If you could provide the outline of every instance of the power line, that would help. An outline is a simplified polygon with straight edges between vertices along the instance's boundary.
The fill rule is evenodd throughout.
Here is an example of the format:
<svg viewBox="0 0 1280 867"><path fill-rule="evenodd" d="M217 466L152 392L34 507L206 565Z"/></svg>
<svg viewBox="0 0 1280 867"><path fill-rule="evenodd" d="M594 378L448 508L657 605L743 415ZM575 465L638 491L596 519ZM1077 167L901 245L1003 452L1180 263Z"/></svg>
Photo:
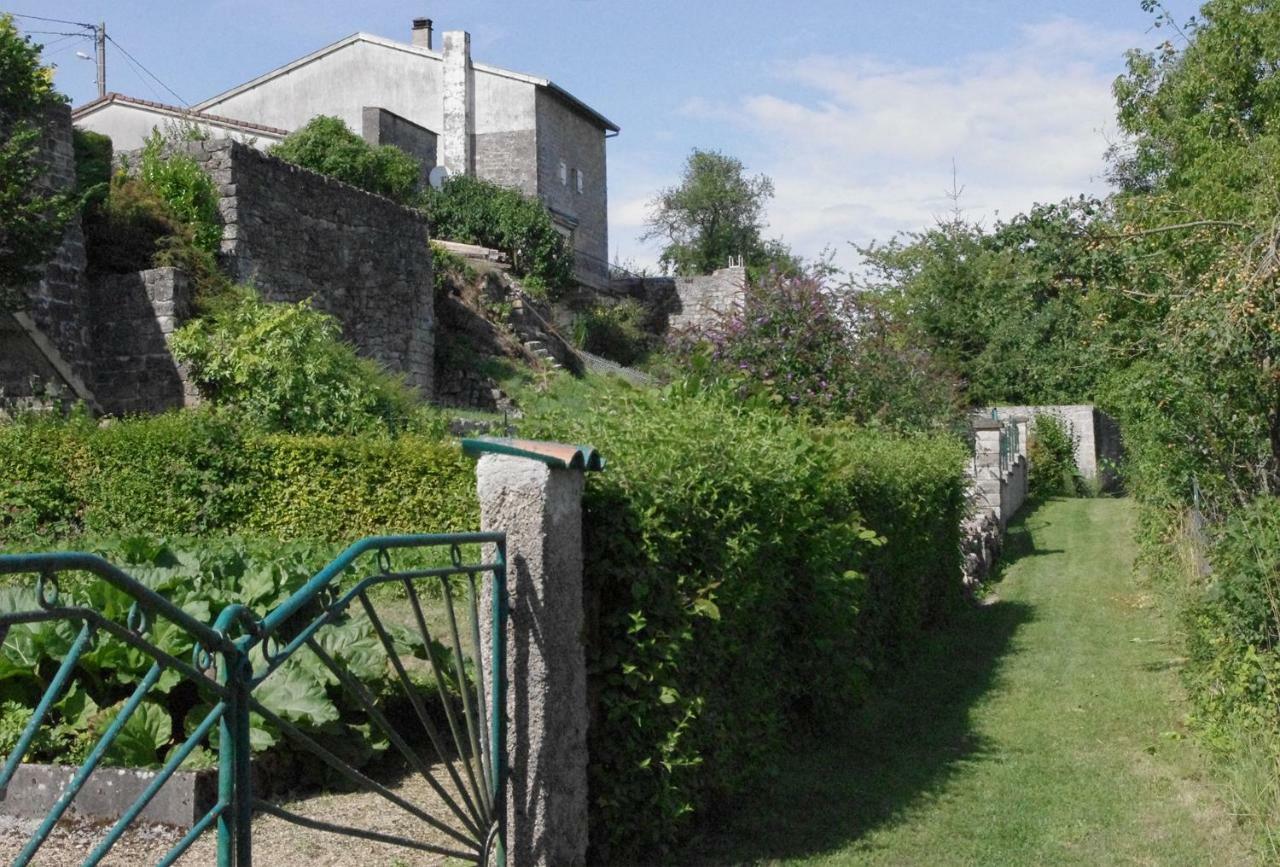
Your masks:
<svg viewBox="0 0 1280 867"><path fill-rule="evenodd" d="M19 18L72 25L90 29L95 29L94 25L81 22L31 15L16 13L3 13Z"/></svg>
<svg viewBox="0 0 1280 867"><path fill-rule="evenodd" d="M91 38L89 34L74 32L39 30L24 30L23 32L28 35L55 35L65 37L70 37Z"/></svg>
<svg viewBox="0 0 1280 867"><path fill-rule="evenodd" d="M58 38L45 43L40 46L42 53L47 56L53 48L67 42L68 39L75 38L84 38L79 33ZM74 43L71 44L63 47L74 47Z"/></svg>
<svg viewBox="0 0 1280 867"><path fill-rule="evenodd" d="M106 39L119 49L126 58L177 99L182 106L189 107L189 104L171 88L138 61L111 36L107 34Z"/></svg>

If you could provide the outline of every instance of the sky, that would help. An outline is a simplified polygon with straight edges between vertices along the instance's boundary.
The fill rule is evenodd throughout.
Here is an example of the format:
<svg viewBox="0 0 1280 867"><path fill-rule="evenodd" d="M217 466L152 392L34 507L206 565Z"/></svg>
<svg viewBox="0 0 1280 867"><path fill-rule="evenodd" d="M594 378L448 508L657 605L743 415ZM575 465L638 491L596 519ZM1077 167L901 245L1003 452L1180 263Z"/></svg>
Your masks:
<svg viewBox="0 0 1280 867"><path fill-rule="evenodd" d="M194 103L355 32L364 31L408 42L413 17L432 17L437 31L469 29L474 60L552 79L623 128L607 145L611 259L636 269L654 267L661 246L640 241L649 204L660 189L675 184L692 148L719 150L772 179L777 193L767 207L768 237L779 237L805 258L831 250L843 267L856 267L856 247L926 227L953 209L952 190L966 217L990 225L1041 202L1106 191L1104 152L1118 137L1110 88L1130 48L1149 49L1176 35L1156 28L1138 0L741 0L395 0L361 3L308 0L0 0L0 11L90 23L104 20L109 34L107 89L157 101ZM91 42L66 25L24 18L17 22L47 46L58 87L78 105L95 97L94 66L75 52L93 53ZM1164 5L1180 23L1196 12L1195 0L1165 0ZM135 68L134 61L158 78L163 87Z"/></svg>

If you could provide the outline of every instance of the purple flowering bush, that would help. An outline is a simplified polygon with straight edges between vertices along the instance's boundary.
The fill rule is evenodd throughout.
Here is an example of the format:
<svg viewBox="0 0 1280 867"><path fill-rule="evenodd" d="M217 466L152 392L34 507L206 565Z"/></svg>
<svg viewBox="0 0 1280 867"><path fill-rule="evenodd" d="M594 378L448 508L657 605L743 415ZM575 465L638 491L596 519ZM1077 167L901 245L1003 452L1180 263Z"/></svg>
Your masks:
<svg viewBox="0 0 1280 867"><path fill-rule="evenodd" d="M820 274L773 275L748 285L744 304L699 333L685 336L677 351L684 355L706 355L712 376L726 381L744 398L754 397L818 421L845 419L903 429L935 428L954 417L957 405L956 384L934 364L926 351L911 347L871 295L829 286Z"/></svg>

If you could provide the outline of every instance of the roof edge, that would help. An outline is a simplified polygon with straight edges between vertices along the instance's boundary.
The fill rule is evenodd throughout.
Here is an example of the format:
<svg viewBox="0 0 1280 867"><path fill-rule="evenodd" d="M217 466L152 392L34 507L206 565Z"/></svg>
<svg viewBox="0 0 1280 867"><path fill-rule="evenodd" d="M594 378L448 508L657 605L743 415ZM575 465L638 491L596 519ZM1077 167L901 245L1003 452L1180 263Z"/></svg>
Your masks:
<svg viewBox="0 0 1280 867"><path fill-rule="evenodd" d="M270 70L250 80L195 104L194 109L202 111L274 78L316 61L340 49L357 42L363 42L436 60L443 61L443 54L437 51L397 41L362 31L358 31L293 61ZM608 131L618 133L621 129L606 117L566 90L548 79L473 61L472 66L475 70L526 83L548 90Z"/></svg>
<svg viewBox="0 0 1280 867"><path fill-rule="evenodd" d="M105 95L72 109L71 116L74 121L98 109L114 103L118 103L152 109L181 118L197 119L231 127L244 131L283 137L289 134L289 130L202 111L196 108L187 108L143 99L116 92L110 92Z"/></svg>

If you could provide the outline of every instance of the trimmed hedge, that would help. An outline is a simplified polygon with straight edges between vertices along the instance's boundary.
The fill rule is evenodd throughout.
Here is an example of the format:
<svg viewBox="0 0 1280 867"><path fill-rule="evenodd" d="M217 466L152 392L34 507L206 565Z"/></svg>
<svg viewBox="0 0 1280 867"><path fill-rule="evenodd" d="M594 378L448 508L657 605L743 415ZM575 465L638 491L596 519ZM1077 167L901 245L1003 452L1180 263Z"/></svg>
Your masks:
<svg viewBox="0 0 1280 867"><path fill-rule="evenodd" d="M341 542L374 533L409 531L450 532L476 529L479 522L472 464L451 441L411 435L391 437L296 436L253 432L220 414L205 411L175 413L120 422L101 428L88 418L27 417L0 427L0 547L28 546L33 540L88 535L142 534L160 536L228 534Z"/></svg>
<svg viewBox="0 0 1280 867"><path fill-rule="evenodd" d="M964 508L963 449L952 439L895 436L850 428L824 431L718 394L645 393L615 384L591 396L591 413L535 409L524 432L539 437L593 444L610 462L587 486L584 529L590 620L589 660L594 698L591 750L592 861L653 862L677 840L690 815L757 786L785 755L789 735L835 717L865 699L876 671L904 655L917 635L962 601L958 531Z"/></svg>

